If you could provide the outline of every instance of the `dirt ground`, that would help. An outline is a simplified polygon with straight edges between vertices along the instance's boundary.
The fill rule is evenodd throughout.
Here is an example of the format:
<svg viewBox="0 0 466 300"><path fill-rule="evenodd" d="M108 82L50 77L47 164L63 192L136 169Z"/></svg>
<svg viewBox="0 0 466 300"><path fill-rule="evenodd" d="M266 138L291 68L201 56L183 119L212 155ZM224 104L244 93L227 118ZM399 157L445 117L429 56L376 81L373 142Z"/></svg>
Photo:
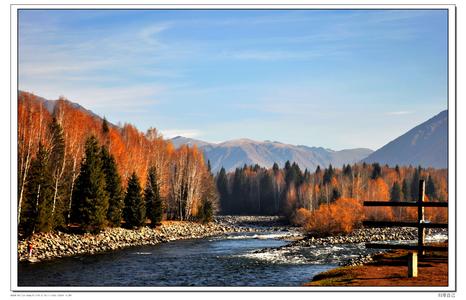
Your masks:
<svg viewBox="0 0 466 300"><path fill-rule="evenodd" d="M311 282L304 285L309 286L360 286L369 287L392 286L448 286L448 261L446 252L431 252L424 256L420 256L418 260L418 277L414 278L408 278L408 252L404 250L396 250L374 257L374 262L363 266L345 267L335 269L316 275Z"/></svg>

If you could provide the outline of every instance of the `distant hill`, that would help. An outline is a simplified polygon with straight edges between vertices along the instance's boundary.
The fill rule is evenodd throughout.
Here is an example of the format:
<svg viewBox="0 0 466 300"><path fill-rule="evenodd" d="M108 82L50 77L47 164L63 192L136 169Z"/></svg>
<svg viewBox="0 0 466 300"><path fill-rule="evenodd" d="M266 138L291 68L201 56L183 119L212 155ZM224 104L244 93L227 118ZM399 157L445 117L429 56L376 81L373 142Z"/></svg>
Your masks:
<svg viewBox="0 0 466 300"><path fill-rule="evenodd" d="M56 104L58 100L50 100L34 95L34 96L38 101L43 102L48 111L52 114L55 108ZM96 118L101 119L103 119L101 117L97 115L93 112L92 111L85 108L79 104L71 101L67 99L65 99L66 102L70 104L73 108L80 110ZM19 91L19 95L24 94L33 94L28 92L23 91Z"/></svg>
<svg viewBox="0 0 466 300"><path fill-rule="evenodd" d="M420 165L423 167L446 168L448 155L447 147L448 143L448 111L446 110L423 123L417 126L401 136L390 142L370 155L363 160L368 163L378 162L382 164L387 164L391 166L397 165L411 165L415 166Z"/></svg>
<svg viewBox="0 0 466 300"><path fill-rule="evenodd" d="M210 145L210 143L195 139L188 138L180 136L176 136L170 140L174 146L175 148L179 148L182 145L194 146L195 144L197 147L201 147L205 146Z"/></svg>
<svg viewBox="0 0 466 300"><path fill-rule="evenodd" d="M295 162L303 169L307 168L313 172L318 165L322 167L326 167L330 164L336 167L341 167L343 164L359 162L374 151L364 148L351 149L336 151L319 147L311 147L300 145L291 145L278 142L264 141L264 142L247 139L240 139L228 141L217 144L178 136L171 140L175 147L178 147L185 144L190 145L197 145L204 153L206 159L210 160L213 172L219 171L222 166L228 171L233 171L236 167L241 167L245 164L257 164L264 167L271 167L276 161L282 168L286 161Z"/></svg>

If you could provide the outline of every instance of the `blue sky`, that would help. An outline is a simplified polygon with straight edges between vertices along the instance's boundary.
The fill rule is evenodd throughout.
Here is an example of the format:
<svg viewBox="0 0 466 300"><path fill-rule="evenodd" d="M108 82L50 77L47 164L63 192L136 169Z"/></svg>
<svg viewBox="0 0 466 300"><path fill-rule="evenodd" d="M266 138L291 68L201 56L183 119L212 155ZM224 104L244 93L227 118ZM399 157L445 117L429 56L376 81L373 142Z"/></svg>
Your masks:
<svg viewBox="0 0 466 300"><path fill-rule="evenodd" d="M336 150L358 147L378 148L415 126L447 108L447 10L139 10L22 10L19 14L19 88L49 99L56 99L61 95L84 106L114 123L129 122L144 130L154 126L168 137L179 135L215 142L239 138L280 141L286 143L331 148Z"/></svg>

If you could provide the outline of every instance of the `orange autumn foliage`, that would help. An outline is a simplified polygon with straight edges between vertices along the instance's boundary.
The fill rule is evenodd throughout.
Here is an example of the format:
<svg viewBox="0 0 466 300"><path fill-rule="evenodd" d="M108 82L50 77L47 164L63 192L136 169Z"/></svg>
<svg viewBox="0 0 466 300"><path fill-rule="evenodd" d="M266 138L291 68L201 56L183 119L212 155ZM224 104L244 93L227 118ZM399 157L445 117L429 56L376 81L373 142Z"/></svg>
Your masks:
<svg viewBox="0 0 466 300"><path fill-rule="evenodd" d="M390 197L390 194L388 186L382 178L378 178L375 180L370 180L368 184L369 186L369 194L371 198L375 201L388 201ZM366 220L371 220L388 221L394 219L393 211L391 207L366 207L364 211Z"/></svg>
<svg viewBox="0 0 466 300"><path fill-rule="evenodd" d="M425 219L433 223L447 223L448 221L448 212L447 208L442 208L428 207L426 208L425 209Z"/></svg>
<svg viewBox="0 0 466 300"><path fill-rule="evenodd" d="M341 198L331 204L327 205L321 205L316 211L312 212L308 222L304 227L310 232L320 235L330 235L342 233L349 233L355 228L359 227L364 217L362 203L356 199L350 198Z"/></svg>
<svg viewBox="0 0 466 300"><path fill-rule="evenodd" d="M430 222L435 223L447 223L448 221L448 208L434 207L427 207L425 208L424 209L424 219ZM429 197L426 194L424 201L427 202L438 202L436 201L430 201Z"/></svg>
<svg viewBox="0 0 466 300"><path fill-rule="evenodd" d="M109 151L114 157L124 190L128 179L134 171L139 178L141 186L145 186L149 167L155 167L160 196L165 205L169 205L173 199L172 187L174 183L171 179L174 168L179 174L176 184L176 190L180 196L176 200L172 207L166 208L173 217L180 215L184 218L195 217L206 193L206 187L211 179L208 175L207 167L204 161L202 152L195 147L183 147L176 149L170 141L166 140L156 129L152 128L143 133L130 123L119 126L108 123L107 130L103 131L103 119L93 114L81 107L63 98L53 102L53 107L45 106L45 100L26 92L20 92L18 96L18 214L20 217L25 184L26 186L31 162L37 151L39 142L45 145L46 149L50 148L50 137L47 130L50 122L54 116L63 129L65 148L65 174L63 184L63 199L65 209L70 210L76 181L80 171L80 166L84 153L84 145L87 138L92 135L96 137L100 144L108 147ZM184 207L182 213L179 204L182 200Z"/></svg>
<svg viewBox="0 0 466 300"><path fill-rule="evenodd" d="M307 209L303 208L299 208L295 213L292 219L292 223L295 225L301 226L305 226L311 221L312 217L312 213Z"/></svg>

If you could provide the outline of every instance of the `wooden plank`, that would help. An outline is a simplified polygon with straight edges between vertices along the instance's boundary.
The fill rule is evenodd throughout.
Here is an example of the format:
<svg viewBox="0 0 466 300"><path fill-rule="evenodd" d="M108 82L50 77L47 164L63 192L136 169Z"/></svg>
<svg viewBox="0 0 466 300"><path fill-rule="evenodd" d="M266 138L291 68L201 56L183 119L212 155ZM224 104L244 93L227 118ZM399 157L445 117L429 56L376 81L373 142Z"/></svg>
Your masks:
<svg viewBox="0 0 466 300"><path fill-rule="evenodd" d="M378 207L382 206L395 207L418 207L420 204L417 202L403 202L383 201L364 201L363 205L366 206L374 206ZM448 202L422 202L421 206L426 207L448 207Z"/></svg>
<svg viewBox="0 0 466 300"><path fill-rule="evenodd" d="M363 221L363 226L368 227L408 227L435 228L448 228L448 224L446 223L426 223L428 222L421 223L413 222L391 221Z"/></svg>
<svg viewBox="0 0 466 300"><path fill-rule="evenodd" d="M408 250L412 250L439 251L448 251L448 247L446 246L435 246L425 245L421 247L417 245L398 244L396 245L392 244L370 243L366 243L365 246L370 249L393 249Z"/></svg>

